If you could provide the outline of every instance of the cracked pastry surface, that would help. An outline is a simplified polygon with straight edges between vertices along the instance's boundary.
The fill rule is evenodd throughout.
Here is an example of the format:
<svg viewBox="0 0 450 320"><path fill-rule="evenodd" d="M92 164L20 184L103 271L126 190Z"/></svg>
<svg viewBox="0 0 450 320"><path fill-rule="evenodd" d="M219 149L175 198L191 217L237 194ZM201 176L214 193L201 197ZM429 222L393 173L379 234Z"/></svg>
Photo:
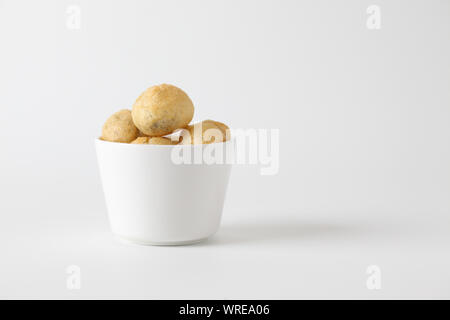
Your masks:
<svg viewBox="0 0 450 320"><path fill-rule="evenodd" d="M182 139L181 144L208 144L212 143L223 142L229 140L229 128L225 124L211 120L206 120L201 122L188 126L182 131L181 135Z"/></svg>

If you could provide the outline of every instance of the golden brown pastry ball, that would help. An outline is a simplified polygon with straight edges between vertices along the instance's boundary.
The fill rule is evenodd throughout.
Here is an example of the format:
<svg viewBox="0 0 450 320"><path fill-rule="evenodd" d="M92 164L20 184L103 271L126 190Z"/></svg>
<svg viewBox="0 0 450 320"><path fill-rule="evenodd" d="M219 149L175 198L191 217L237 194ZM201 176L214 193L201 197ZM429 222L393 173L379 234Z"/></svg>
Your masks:
<svg viewBox="0 0 450 320"><path fill-rule="evenodd" d="M194 108L192 101L184 91L172 85L166 84L153 86L144 91L136 100L132 108L132 117L135 124L143 134L154 137L159 136L163 136L172 133L175 129L186 127L193 118Z"/></svg>
<svg viewBox="0 0 450 320"><path fill-rule="evenodd" d="M102 134L101 139L108 141L115 142L129 143L138 137L139 131L133 123L132 119L131 110L124 109L115 113L108 118L104 124L102 130Z"/></svg>
<svg viewBox="0 0 450 320"><path fill-rule="evenodd" d="M178 144L178 141L173 141L169 138L163 137L139 137L130 143L135 144L144 144L163 145L173 145Z"/></svg>
<svg viewBox="0 0 450 320"><path fill-rule="evenodd" d="M226 141L226 134L223 130L223 127L216 124L216 122L211 120L207 120L195 124L187 126L181 134L182 139L181 144L206 144Z"/></svg>

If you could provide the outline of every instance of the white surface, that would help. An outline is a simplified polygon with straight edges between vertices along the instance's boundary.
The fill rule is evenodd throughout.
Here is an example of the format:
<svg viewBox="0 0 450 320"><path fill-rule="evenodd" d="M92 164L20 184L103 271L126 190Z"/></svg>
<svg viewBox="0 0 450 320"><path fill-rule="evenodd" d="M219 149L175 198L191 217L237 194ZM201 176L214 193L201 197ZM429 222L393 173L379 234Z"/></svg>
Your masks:
<svg viewBox="0 0 450 320"><path fill-rule="evenodd" d="M111 1L1 0L0 5L0 107L2 112L0 174L0 297L20 297L265 298L364 297L450 297L449 239L450 193L450 2L437 0L375 1L381 8L381 30L366 29L367 7L375 2L358 0L284 1ZM194 120L216 119L236 128L280 128L280 174L262 177L257 166L234 167L225 206L223 226L211 242L186 248L144 248L117 244L109 233L92 140L99 135L103 121L113 112L129 106L145 87L162 82L177 84L189 94L196 107ZM81 266L82 288L78 291L66 290L66 267L73 264ZM366 290L366 268L373 263L382 269L382 290ZM81 9L81 30L66 29L67 5L78 4Z"/></svg>
<svg viewBox="0 0 450 320"><path fill-rule="evenodd" d="M123 244L114 240L107 224L105 212L69 209L50 219L34 216L26 222L15 220L8 230L2 224L2 269L0 290L1 298L177 298L208 299L257 298L266 299L275 298L449 298L450 275L448 222L439 224L421 221L385 221L361 219L344 220L319 217L309 214L294 218L295 212L280 216L280 212L271 212L278 218L262 219L256 215L252 218L225 213L223 224L218 233L209 241L195 245L180 247L152 247ZM368 290L366 268L375 264L381 268L381 290ZM66 268L74 264L81 268L81 290L68 290Z"/></svg>
<svg viewBox="0 0 450 320"><path fill-rule="evenodd" d="M169 245L184 244L208 238L219 229L232 163L212 164L177 163L182 159L180 153L193 155L196 153L202 156L205 150L212 150L225 156L227 151L234 152L234 139L221 144L199 145L162 146L135 144L112 143L97 139L95 141L101 179L112 232L119 237L136 243Z"/></svg>

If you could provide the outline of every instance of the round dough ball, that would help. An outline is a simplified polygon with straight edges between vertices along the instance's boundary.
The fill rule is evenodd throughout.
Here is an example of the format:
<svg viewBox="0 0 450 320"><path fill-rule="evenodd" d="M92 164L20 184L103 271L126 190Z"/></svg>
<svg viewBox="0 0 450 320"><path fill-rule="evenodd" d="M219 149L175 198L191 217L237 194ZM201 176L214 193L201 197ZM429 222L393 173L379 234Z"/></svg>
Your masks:
<svg viewBox="0 0 450 320"><path fill-rule="evenodd" d="M205 120L205 121L197 123L193 125L189 125L181 134L182 139L181 144L207 144L221 142L226 141L226 135L221 129L214 121L210 120Z"/></svg>
<svg viewBox="0 0 450 320"><path fill-rule="evenodd" d="M130 143L135 144L143 144L162 145L173 145L178 144L178 141L173 141L169 138L163 137L139 137Z"/></svg>
<svg viewBox="0 0 450 320"><path fill-rule="evenodd" d="M108 118L104 124L102 130L102 134L101 139L108 141L115 142L128 143L132 141L138 137L139 131L133 123L132 118L131 111L127 109L123 109L115 113Z"/></svg>
<svg viewBox="0 0 450 320"><path fill-rule="evenodd" d="M193 103L186 93L180 89L172 85L166 84L153 86L144 91L136 100L132 108L132 117L135 124L143 134L154 137L167 135L171 133L176 129L185 127L189 124L193 117L194 111Z"/></svg>

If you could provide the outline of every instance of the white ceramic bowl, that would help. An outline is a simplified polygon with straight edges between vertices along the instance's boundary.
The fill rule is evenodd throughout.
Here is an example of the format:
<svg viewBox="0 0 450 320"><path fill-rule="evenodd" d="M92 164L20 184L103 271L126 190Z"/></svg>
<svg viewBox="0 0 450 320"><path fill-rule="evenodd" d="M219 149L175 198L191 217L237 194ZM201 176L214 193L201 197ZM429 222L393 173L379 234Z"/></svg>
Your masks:
<svg viewBox="0 0 450 320"><path fill-rule="evenodd" d="M113 233L120 239L130 242L147 245L178 245L194 243L206 239L216 232L220 224L223 206L232 164L176 164L172 159L174 148L189 148L192 153L204 151L209 145L196 145L174 146L133 144L113 143L97 139L95 143L110 225ZM229 154L234 148L234 140L223 143L217 144L223 146ZM185 149L180 152L190 150Z"/></svg>

